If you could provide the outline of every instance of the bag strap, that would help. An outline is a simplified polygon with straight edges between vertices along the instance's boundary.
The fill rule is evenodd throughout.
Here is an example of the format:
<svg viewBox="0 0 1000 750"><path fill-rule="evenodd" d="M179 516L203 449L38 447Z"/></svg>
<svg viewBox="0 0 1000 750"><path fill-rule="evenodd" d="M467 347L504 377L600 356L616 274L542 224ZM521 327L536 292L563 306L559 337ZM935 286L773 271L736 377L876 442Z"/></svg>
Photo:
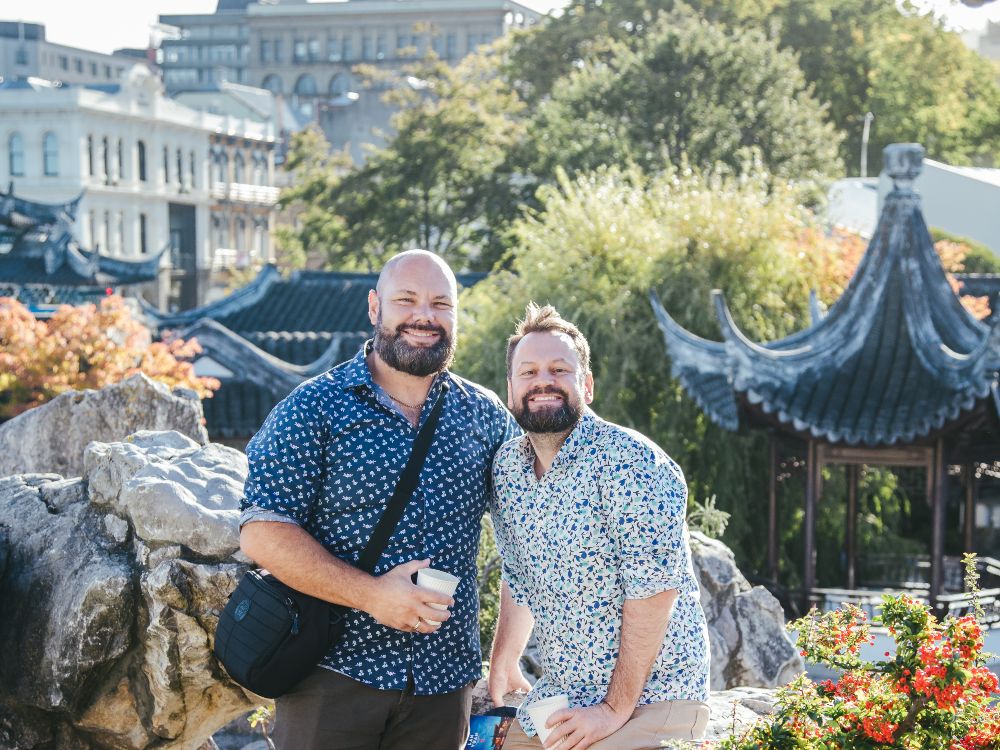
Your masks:
<svg viewBox="0 0 1000 750"><path fill-rule="evenodd" d="M442 384L441 391L429 416L418 432L409 458L396 484L393 494L360 557L358 567L368 573L373 573L377 563L400 519L417 485L425 459L430 447L450 383L445 380Z"/></svg>

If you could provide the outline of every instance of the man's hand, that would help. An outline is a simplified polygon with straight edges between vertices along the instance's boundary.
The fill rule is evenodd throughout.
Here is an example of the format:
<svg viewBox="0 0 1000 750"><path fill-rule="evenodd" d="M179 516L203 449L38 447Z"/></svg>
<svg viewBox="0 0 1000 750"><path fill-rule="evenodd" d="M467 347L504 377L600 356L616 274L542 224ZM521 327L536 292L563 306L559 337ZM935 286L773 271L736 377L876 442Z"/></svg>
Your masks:
<svg viewBox="0 0 1000 750"><path fill-rule="evenodd" d="M630 716L617 713L605 702L590 707L560 710L551 715L545 725L552 729L544 746L546 748L558 748L558 750L585 750L593 744L613 734L627 722Z"/></svg>
<svg viewBox="0 0 1000 750"><path fill-rule="evenodd" d="M504 707L504 697L508 694L515 691L530 691L531 685L524 676L519 666L518 659L512 663L503 665L491 662L488 677L488 687L491 698L496 707Z"/></svg>
<svg viewBox="0 0 1000 750"><path fill-rule="evenodd" d="M450 612L433 608L428 603L438 604L450 607L454 604L453 598L445 594L416 586L412 581L412 576L419 570L430 566L430 560L416 560L398 566L376 578L371 590L370 601L362 608L382 625L406 632L432 633L451 616Z"/></svg>

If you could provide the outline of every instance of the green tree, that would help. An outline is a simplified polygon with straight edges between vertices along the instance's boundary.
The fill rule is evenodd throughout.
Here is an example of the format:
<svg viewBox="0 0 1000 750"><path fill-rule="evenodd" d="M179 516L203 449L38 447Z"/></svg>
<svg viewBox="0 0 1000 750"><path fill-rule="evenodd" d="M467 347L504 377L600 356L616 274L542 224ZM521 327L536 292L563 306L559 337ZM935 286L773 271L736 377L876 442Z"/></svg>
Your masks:
<svg viewBox="0 0 1000 750"><path fill-rule="evenodd" d="M485 56L471 56L455 69L432 57L408 67L392 84L387 99L402 107L393 120L395 134L384 148L375 149L364 164L346 169L332 168L315 157L313 140L302 139L294 144L291 162L304 171L305 180L296 175L296 186L285 194L285 201L308 205L296 235L306 251L324 247L329 265L377 268L386 257L406 248L421 247L440 254L457 268L490 265L502 246L504 214L509 213L510 175L503 171L507 155L524 134L521 102L495 74L495 65ZM374 70L360 71L375 77Z"/></svg>
<svg viewBox="0 0 1000 750"><path fill-rule="evenodd" d="M862 125L867 111L875 115L869 148L872 171L879 171L882 148L891 142L922 142L930 156L951 163L989 162L1000 156L1000 87L995 66L966 47L956 33L946 31L930 14L919 14L909 2L898 8L895 3L850 0L782 0L775 17L782 45L798 52L800 66L821 100L829 103L831 119L846 136L840 151L851 173L856 173L861 151Z"/></svg>
<svg viewBox="0 0 1000 750"><path fill-rule="evenodd" d="M824 109L812 96L793 55L780 50L758 30L731 28L699 18L689 9L679 9L658 19L640 40L613 43L604 59L582 63L578 69L556 82L549 97L538 106L529 129L527 171L542 176L553 174L558 165L570 172L589 171L603 165L634 163L651 173L685 157L694 165L708 168L719 162L735 168L756 153L772 173L809 184L842 171L837 154L838 134L825 120Z"/></svg>

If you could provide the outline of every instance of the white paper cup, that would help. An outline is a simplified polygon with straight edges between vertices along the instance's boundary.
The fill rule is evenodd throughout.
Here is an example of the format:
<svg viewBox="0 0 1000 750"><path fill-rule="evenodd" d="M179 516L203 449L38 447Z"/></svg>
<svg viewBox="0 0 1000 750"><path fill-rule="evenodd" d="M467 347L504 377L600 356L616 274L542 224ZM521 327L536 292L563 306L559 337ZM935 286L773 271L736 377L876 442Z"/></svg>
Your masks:
<svg viewBox="0 0 1000 750"><path fill-rule="evenodd" d="M547 698L532 704L526 709L537 732L540 740L545 743L551 731L545 725L549 717L555 712L569 707L568 698L564 693L563 694Z"/></svg>
<svg viewBox="0 0 1000 750"><path fill-rule="evenodd" d="M460 581L458 577L443 571L436 570L431 568L426 568L418 571L416 584L420 587L429 589L449 596L453 596ZM430 607L441 610L447 610L447 606L433 603L427 603Z"/></svg>

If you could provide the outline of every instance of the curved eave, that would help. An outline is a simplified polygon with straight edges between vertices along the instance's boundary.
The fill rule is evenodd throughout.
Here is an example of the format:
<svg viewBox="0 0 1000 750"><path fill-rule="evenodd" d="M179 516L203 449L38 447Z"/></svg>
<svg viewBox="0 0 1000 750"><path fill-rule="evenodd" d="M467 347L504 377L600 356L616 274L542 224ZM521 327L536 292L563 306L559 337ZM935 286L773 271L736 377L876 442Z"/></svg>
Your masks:
<svg viewBox="0 0 1000 750"><path fill-rule="evenodd" d="M195 338L206 354L245 379L263 386L287 392L303 381L323 373L340 362L340 338L336 337L318 359L306 365L295 365L275 357L215 320L205 318L180 332L181 339Z"/></svg>
<svg viewBox="0 0 1000 750"><path fill-rule="evenodd" d="M995 384L985 384L980 388L957 394L950 402L931 414L927 414L909 429L892 432L868 430L842 429L814 424L786 411L757 392L752 390L738 392L750 408L786 427L792 432L833 444L862 445L874 447L910 443L930 436L944 429L975 410L979 404L994 400L993 406L1000 415L1000 399Z"/></svg>
<svg viewBox="0 0 1000 750"><path fill-rule="evenodd" d="M113 258L99 254L99 272L105 274L123 285L145 283L155 281L158 277L160 267L164 256L170 247L166 246L157 253L143 260L133 260Z"/></svg>
<svg viewBox="0 0 1000 750"><path fill-rule="evenodd" d="M142 305L143 311L153 326L160 329L177 328L193 325L203 318L214 319L235 313L258 302L273 284L281 278L280 273L275 265L267 264L253 281L222 299L206 305L178 313L166 313L147 303Z"/></svg>
<svg viewBox="0 0 1000 750"><path fill-rule="evenodd" d="M698 337L680 326L666 311L655 292L651 290L649 294L651 305L662 333L671 362L672 373L695 403L717 424L725 429L736 431L739 427L739 410L732 387L726 350L723 344Z"/></svg>

